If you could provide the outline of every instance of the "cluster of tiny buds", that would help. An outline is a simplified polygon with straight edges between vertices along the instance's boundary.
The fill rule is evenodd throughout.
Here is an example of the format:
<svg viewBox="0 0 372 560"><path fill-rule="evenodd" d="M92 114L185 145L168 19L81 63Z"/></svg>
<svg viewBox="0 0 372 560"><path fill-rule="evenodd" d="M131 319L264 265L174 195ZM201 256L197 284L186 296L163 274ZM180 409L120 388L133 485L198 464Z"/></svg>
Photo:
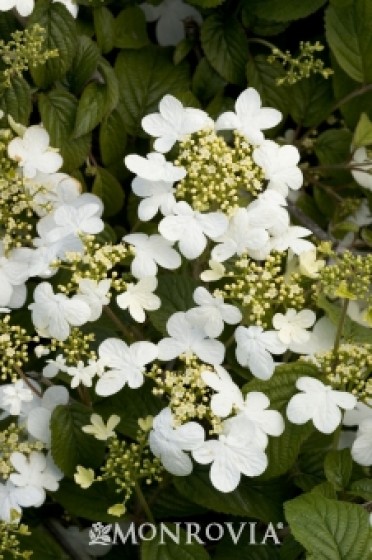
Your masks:
<svg viewBox="0 0 372 560"><path fill-rule="evenodd" d="M299 273L292 273L288 279L282 272L283 264L283 257L279 254L272 253L264 263L258 263L245 255L238 258L235 262L232 270L228 272L227 277L222 288L214 291L215 296L219 295L226 299L237 300L242 307L244 319L247 323L269 328L273 313L273 301L282 306L298 309L302 309L305 302L305 296L303 284L303 279Z"/></svg>
<svg viewBox="0 0 372 560"><path fill-rule="evenodd" d="M11 522L0 521L0 560L5 560L11 558L21 559L26 560L30 559L33 554L33 551L21 550L21 543L17 536L22 536L22 537L31 535L28 526L24 524L19 524L18 516Z"/></svg>
<svg viewBox="0 0 372 560"><path fill-rule="evenodd" d="M213 130L202 130L188 137L179 143L179 154L174 163L185 168L187 172L186 177L178 183L176 193L177 197L190 203L196 211L206 211L221 210L227 214L231 214L239 205L239 201L242 194L256 196L263 189L263 173L260 167L255 164L252 158L252 147L239 132L234 132L234 145L230 147L223 137L217 135Z"/></svg>
<svg viewBox="0 0 372 560"><path fill-rule="evenodd" d="M85 333L77 327L73 327L69 336L64 342L56 339L51 339L49 347L50 351L55 352L60 352L62 350L64 357L68 366L76 366L81 361L92 360L97 361L97 353L92 349L92 345L95 341L95 335L93 332Z"/></svg>
<svg viewBox="0 0 372 560"><path fill-rule="evenodd" d="M370 378L372 370L372 344L352 344L346 343L341 344L337 352L336 359L333 350L315 355L314 359L326 378L328 383L335 389L340 390L346 390L352 393L361 401L372 398L372 379Z"/></svg>
<svg viewBox="0 0 372 560"><path fill-rule="evenodd" d="M5 315L0 321L0 343L1 363L0 368L2 381L9 378L13 381L18 380L18 371L28 362L29 358L28 344L33 341L38 342L40 338L29 336L24 328L18 325L10 325L10 315Z"/></svg>
<svg viewBox="0 0 372 560"><path fill-rule="evenodd" d="M10 457L13 452L19 452L28 455L33 451L41 451L46 447L41 441L28 441L24 438L27 438L24 428L13 423L12 422L9 426L0 432L0 446L1 450L0 459L0 474L3 479L7 479L14 469L10 461Z"/></svg>
<svg viewBox="0 0 372 560"><path fill-rule="evenodd" d="M345 251L342 255L338 255L335 259L335 262L322 269L320 273L320 277L319 288L320 292L332 297L339 297L345 299L358 300L365 300L368 306L372 306L371 280L372 282L372 254L361 255L353 253L349 251Z"/></svg>
<svg viewBox="0 0 372 560"><path fill-rule="evenodd" d="M3 87L11 87L11 81L14 76L20 76L30 68L45 64L48 59L58 57L58 49L46 50L44 47L46 36L46 31L40 25L36 24L31 27L23 30L17 30L11 34L12 39L8 42L0 40L0 56L6 67L1 73L1 81Z"/></svg>
<svg viewBox="0 0 372 560"><path fill-rule="evenodd" d="M319 74L326 79L333 74L333 69L324 67L324 61L316 57L316 53L320 52L324 50L324 46L318 41L313 44L307 41L301 41L299 45L299 53L297 57L292 56L289 50L283 51L275 47L272 48L272 54L267 59L269 63L273 63L279 60L285 71L285 75L276 79L278 85L288 84L292 85L305 78L309 78L313 74Z"/></svg>

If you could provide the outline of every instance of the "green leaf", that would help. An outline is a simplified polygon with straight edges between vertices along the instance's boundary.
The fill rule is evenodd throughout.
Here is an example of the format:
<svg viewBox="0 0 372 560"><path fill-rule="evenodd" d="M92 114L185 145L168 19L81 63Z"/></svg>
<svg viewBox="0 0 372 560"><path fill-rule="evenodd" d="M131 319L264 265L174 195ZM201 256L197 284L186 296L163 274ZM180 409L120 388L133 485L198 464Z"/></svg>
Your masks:
<svg viewBox="0 0 372 560"><path fill-rule="evenodd" d="M119 182L110 172L103 168L97 166L96 170L96 174L92 189L92 192L101 199L104 205L104 217L109 217L118 213L121 209L124 203L124 192Z"/></svg>
<svg viewBox="0 0 372 560"><path fill-rule="evenodd" d="M81 465L87 467L96 467L100 465L103 459L105 447L105 443L97 440L94 437L87 435L81 430L82 426L90 424L91 410L77 403L65 406L61 405L57 406L53 411L50 424L52 437L51 442L51 450L53 458L58 467L68 476L73 476L77 465Z"/></svg>
<svg viewBox="0 0 372 560"><path fill-rule="evenodd" d="M203 8L212 8L220 5L224 3L226 0L189 0L188 4L189 3L195 6Z"/></svg>
<svg viewBox="0 0 372 560"><path fill-rule="evenodd" d="M142 541L140 555L141 560L208 560L210 556L200 543L196 542L195 539L188 539L185 531L174 524L169 523L164 524L173 535L180 535L176 543L171 537L164 532L158 531L154 539Z"/></svg>
<svg viewBox="0 0 372 560"><path fill-rule="evenodd" d="M354 0L346 9L342 6L337 6L333 5L329 6L326 12L326 34L327 40L339 64L342 68L353 80L363 83L368 83L372 81L372 3L368 0Z"/></svg>
<svg viewBox="0 0 372 560"><path fill-rule="evenodd" d="M105 7L101 7L94 9L93 13L94 23L94 27L98 45L102 53L106 54L112 50L114 46L115 40L115 20L110 10Z"/></svg>
<svg viewBox="0 0 372 560"><path fill-rule="evenodd" d="M58 89L56 89L44 94L39 94L38 99L38 104L41 117L43 123L50 136L51 146L59 148L64 161L64 168L67 172L75 169L82 165L90 150L90 135L85 135L77 139L72 138L77 110L78 102L74 96L66 91Z"/></svg>
<svg viewBox="0 0 372 560"><path fill-rule="evenodd" d="M350 146L352 141L352 137L350 131L343 129L330 129L320 134L316 140L314 150L321 164L326 165L346 162L350 156Z"/></svg>
<svg viewBox="0 0 372 560"><path fill-rule="evenodd" d="M271 21L283 22L296 20L304 18L315 12L325 4L327 0L301 0L300 2L297 0L276 0L259 0L259 2L253 2L257 5L254 9L255 14L261 18Z"/></svg>
<svg viewBox="0 0 372 560"><path fill-rule="evenodd" d="M100 128L99 139L101 158L104 164L107 166L124 157L127 139L125 131L124 124L119 112L116 108L110 115L102 121Z"/></svg>
<svg viewBox="0 0 372 560"><path fill-rule="evenodd" d="M30 528L31 535L18 537L21 544L21 550L32 550L32 557L36 558L39 560L70 560L70 556L66 554L57 541L52 535L50 531L46 529L43 525L41 525ZM6 554L4 558L10 558Z"/></svg>
<svg viewBox="0 0 372 560"><path fill-rule="evenodd" d="M278 479L271 481L260 481L243 476L238 488L232 492L224 494L214 488L209 477L209 469L195 465L192 475L185 477L174 477L174 483L178 491L187 498L198 504L217 512L245 517L253 517L263 521L276 523L283 520L282 503L288 493L288 483L282 479Z"/></svg>
<svg viewBox="0 0 372 560"><path fill-rule="evenodd" d="M79 94L86 84L91 78L96 69L100 54L97 44L85 35L78 37L78 40L76 52L72 65L68 73L68 78L71 89L75 94Z"/></svg>
<svg viewBox="0 0 372 560"><path fill-rule="evenodd" d="M263 480L279 476L289 470L295 462L302 444L309 436L313 430L312 424L308 423L304 425L296 425L289 422L286 417L286 408L291 397L298 392L295 385L298 378L305 376L310 376L312 377L317 375L317 369L310 364L293 363L282 365L276 368L274 375L269 380L265 381L255 379L244 385L243 390L245 393L255 391L263 392L270 400L270 408L279 411L282 415L285 421L285 429L282 435L278 437L270 437L268 446L266 450L269 460L269 465L267 469L260 478Z"/></svg>
<svg viewBox="0 0 372 560"><path fill-rule="evenodd" d="M315 557L324 560L369 560L372 542L371 537L371 531L369 525L369 514L358 505L331 500L318 494L305 494L285 504L285 514L295 539L303 545L307 551Z"/></svg>
<svg viewBox="0 0 372 560"><path fill-rule="evenodd" d="M250 544L247 535L248 529L245 529L246 533L243 532L243 536L236 545L230 538L226 538L217 545L215 554L212 559L214 560L279 560L279 547L269 546L270 539L262 546L260 545L262 537L256 538L256 543ZM236 534L238 533L239 527L236 525ZM287 557L286 560L290 560Z"/></svg>
<svg viewBox="0 0 372 560"><path fill-rule="evenodd" d="M208 17L203 24L201 30L201 41L204 52L209 62L216 71L227 81L236 84L243 85L245 82L245 67L248 56L248 42L244 30L239 21L234 16L227 19L221 14L217 13Z"/></svg>
<svg viewBox="0 0 372 560"><path fill-rule="evenodd" d="M361 497L368 501L372 501L372 478L364 478L366 479L361 479L352 483L348 491L353 494Z"/></svg>
<svg viewBox="0 0 372 560"><path fill-rule="evenodd" d="M7 115L11 115L16 122L25 125L29 124L28 123L32 108L31 90L27 82L22 77L14 76L11 81L11 86L4 89L0 96L0 109Z"/></svg>
<svg viewBox="0 0 372 560"><path fill-rule="evenodd" d="M118 83L114 72L110 65L105 59L101 59L97 66L98 70L102 76L104 83L93 82L88 84L84 90L80 99L77 112L74 133L74 137L78 138L90 132L101 122L102 118L108 115L117 105L119 98L119 92Z"/></svg>
<svg viewBox="0 0 372 560"><path fill-rule="evenodd" d="M327 480L332 483L336 490L342 490L346 488L349 482L352 472L353 463L349 449L345 449L341 450L332 450L327 453L324 463L324 470Z"/></svg>
<svg viewBox="0 0 372 560"><path fill-rule="evenodd" d="M53 500L62 505L71 516L80 517L93 521L110 522L117 521L117 516L116 518L107 513L108 508L118 501L118 495L111 491L105 482L95 483L87 489L82 489L71 480L66 478L61 481L58 491L53 493Z"/></svg>
<svg viewBox="0 0 372 560"><path fill-rule="evenodd" d="M58 56L47 60L45 64L30 68L32 77L36 85L42 88L46 88L50 86L57 80L63 78L71 66L73 61L76 49L76 29L75 20L65 7L59 3L51 3L47 0L42 0L37 3L28 23L29 27L36 23L46 30L46 35L44 45L45 49L50 50L58 49Z"/></svg>
<svg viewBox="0 0 372 560"><path fill-rule="evenodd" d="M288 88L288 93L291 102L289 108L290 114L297 124L308 127L316 126L322 122L330 113L333 107L334 102L331 81L325 79L318 75L314 75L309 78L300 81Z"/></svg>
<svg viewBox="0 0 372 560"><path fill-rule="evenodd" d="M353 140L353 146L356 148L363 146L368 146L372 144L372 123L367 114L366 113L362 113L354 133Z"/></svg>
<svg viewBox="0 0 372 560"><path fill-rule="evenodd" d="M294 481L297 486L305 491L309 491L320 485L325 481L324 468L324 458L327 452L332 448L334 434L326 435L315 430L301 447L296 464L296 472L294 477Z"/></svg>
<svg viewBox="0 0 372 560"><path fill-rule="evenodd" d="M226 83L216 71L214 70L205 57L203 57L198 64L192 79L192 89L197 98L204 102L207 102L220 92L222 92Z"/></svg>
<svg viewBox="0 0 372 560"><path fill-rule="evenodd" d="M114 46L120 48L138 49L145 46L149 43L149 39L147 33L145 16L143 12L139 7L133 6L121 11L115 20L114 29Z"/></svg>
<svg viewBox="0 0 372 560"><path fill-rule="evenodd" d="M276 108L285 114L288 112L288 92L286 86L277 86L276 79L284 75L284 71L282 67L279 63L268 63L266 55L258 55L249 59L246 69L248 82L248 86L255 88L260 94L264 105Z"/></svg>
<svg viewBox="0 0 372 560"><path fill-rule="evenodd" d="M156 293L159 297L162 303L161 307L157 310L149 313L150 321L158 331L167 336L166 323L169 317L174 313L178 311L186 311L195 305L193 297L193 293L198 284L195 280L187 274L172 273L174 274L160 274L158 278L158 286Z"/></svg>
<svg viewBox="0 0 372 560"><path fill-rule="evenodd" d="M189 72L188 65L183 63L173 66L171 52L167 49L152 46L137 50L131 50L123 51L118 55L115 66L115 71L119 82L120 96L120 102L118 107L125 125L126 132L134 136L141 135L146 137L140 127L142 118L146 115L157 110L157 106L161 98L166 94L175 95L179 92L189 90Z"/></svg>
<svg viewBox="0 0 372 560"><path fill-rule="evenodd" d="M194 41L188 38L185 38L178 43L175 48L173 56L173 61L175 65L177 65L184 60L194 47L195 43Z"/></svg>
<svg viewBox="0 0 372 560"><path fill-rule="evenodd" d="M122 433L132 438L136 437L138 430L138 419L147 417L149 415L156 416L164 405L159 399L152 394L152 386L150 382L146 382L139 390L135 390L125 387L115 395L96 401L94 406L95 412L103 416L106 421L111 414L119 414L121 419L120 423L116 429Z"/></svg>
<svg viewBox="0 0 372 560"><path fill-rule="evenodd" d="M207 509L194 503L178 493L174 486L170 486L167 491L162 491L156 499L152 507L152 512L156 518L167 519L171 519L183 517L190 517L207 513ZM154 495L156 495L157 489L154 490ZM149 498L151 502L151 494Z"/></svg>

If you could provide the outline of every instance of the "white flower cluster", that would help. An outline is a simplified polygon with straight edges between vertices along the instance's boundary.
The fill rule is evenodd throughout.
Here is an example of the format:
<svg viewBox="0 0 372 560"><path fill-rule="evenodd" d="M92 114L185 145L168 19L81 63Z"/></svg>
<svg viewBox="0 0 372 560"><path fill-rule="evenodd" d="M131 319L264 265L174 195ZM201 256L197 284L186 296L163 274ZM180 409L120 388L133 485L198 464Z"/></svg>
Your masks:
<svg viewBox="0 0 372 560"><path fill-rule="evenodd" d="M19 14L24 17L28 17L33 12L35 5L35 0L1 0L0 7L0 11L7 11L12 9L16 9ZM75 19L78 13L78 3L74 0L52 0L53 3L57 2L63 4Z"/></svg>

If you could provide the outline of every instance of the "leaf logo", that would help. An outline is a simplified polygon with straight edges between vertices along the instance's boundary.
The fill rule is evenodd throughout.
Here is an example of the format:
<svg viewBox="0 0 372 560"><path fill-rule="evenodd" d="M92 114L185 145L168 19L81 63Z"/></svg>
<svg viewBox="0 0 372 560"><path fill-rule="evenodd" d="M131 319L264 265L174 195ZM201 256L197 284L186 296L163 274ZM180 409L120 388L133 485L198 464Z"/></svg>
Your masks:
<svg viewBox="0 0 372 560"><path fill-rule="evenodd" d="M91 529L89 530L89 534L90 540L89 545L102 545L106 546L111 544L111 537L109 534L111 530L112 526L111 524L105 525L100 522L96 522L98 523L93 524Z"/></svg>

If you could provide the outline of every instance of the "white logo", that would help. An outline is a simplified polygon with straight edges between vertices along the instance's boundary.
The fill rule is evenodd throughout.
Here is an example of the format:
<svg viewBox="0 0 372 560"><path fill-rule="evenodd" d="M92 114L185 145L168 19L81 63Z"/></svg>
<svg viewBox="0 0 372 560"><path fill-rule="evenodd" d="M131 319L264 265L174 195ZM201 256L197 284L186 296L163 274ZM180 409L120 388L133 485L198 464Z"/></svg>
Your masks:
<svg viewBox="0 0 372 560"><path fill-rule="evenodd" d="M106 546L111 544L111 537L109 534L111 530L112 526L111 524L105 525L100 522L96 522L98 523L93 524L91 529L89 530L89 534L90 540L89 545L102 545Z"/></svg>

